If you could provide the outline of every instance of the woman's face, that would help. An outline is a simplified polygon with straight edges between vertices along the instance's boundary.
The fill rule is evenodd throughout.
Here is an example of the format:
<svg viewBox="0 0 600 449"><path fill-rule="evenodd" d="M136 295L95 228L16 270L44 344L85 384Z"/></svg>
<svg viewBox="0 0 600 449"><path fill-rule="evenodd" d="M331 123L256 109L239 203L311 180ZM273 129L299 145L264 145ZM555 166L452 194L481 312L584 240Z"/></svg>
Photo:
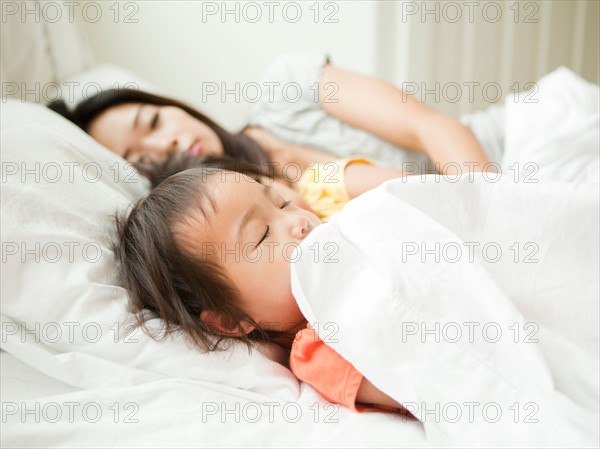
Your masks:
<svg viewBox="0 0 600 449"><path fill-rule="evenodd" d="M132 163L137 162L144 158L159 162L165 161L171 153L188 152L194 156L203 155L223 155L223 145L215 132L205 124L178 107L170 106L158 106L145 103L126 103L108 108L92 120L88 128L88 133L95 139L109 149Z"/></svg>

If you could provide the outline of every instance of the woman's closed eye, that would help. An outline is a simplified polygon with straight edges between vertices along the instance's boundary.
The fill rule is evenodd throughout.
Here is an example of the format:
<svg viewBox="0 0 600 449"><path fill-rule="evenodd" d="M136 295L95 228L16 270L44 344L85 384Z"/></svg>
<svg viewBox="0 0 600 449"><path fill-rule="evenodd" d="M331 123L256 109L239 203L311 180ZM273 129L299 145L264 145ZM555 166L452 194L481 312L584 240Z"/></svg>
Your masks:
<svg viewBox="0 0 600 449"><path fill-rule="evenodd" d="M159 113L158 111L154 114L153 118L150 123L150 129L155 129L157 125L159 118Z"/></svg>
<svg viewBox="0 0 600 449"><path fill-rule="evenodd" d="M258 247L268 236L269 235L270 227L267 225L266 231L262 238L258 243L256 246ZM288 206L291 202L290 200L286 200L280 208L281 209L283 209Z"/></svg>

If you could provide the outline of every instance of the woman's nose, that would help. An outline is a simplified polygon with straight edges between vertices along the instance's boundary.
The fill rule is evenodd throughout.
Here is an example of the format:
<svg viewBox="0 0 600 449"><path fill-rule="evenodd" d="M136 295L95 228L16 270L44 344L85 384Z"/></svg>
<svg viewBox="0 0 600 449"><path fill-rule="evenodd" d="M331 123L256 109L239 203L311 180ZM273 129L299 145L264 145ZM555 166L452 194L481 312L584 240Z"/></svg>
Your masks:
<svg viewBox="0 0 600 449"><path fill-rule="evenodd" d="M173 137L166 137L155 138L157 137L149 138L145 139L144 144L144 151L147 156L154 157L168 156L170 154L176 151L178 147L178 142L177 138Z"/></svg>

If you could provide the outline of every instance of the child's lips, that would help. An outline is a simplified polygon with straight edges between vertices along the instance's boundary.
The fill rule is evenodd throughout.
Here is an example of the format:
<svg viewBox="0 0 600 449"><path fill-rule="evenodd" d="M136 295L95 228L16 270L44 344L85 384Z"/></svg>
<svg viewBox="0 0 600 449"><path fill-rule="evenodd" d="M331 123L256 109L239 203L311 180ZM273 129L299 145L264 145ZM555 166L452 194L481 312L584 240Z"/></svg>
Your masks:
<svg viewBox="0 0 600 449"><path fill-rule="evenodd" d="M188 151L191 156L197 156L201 154L202 144L200 141L196 141L189 147Z"/></svg>

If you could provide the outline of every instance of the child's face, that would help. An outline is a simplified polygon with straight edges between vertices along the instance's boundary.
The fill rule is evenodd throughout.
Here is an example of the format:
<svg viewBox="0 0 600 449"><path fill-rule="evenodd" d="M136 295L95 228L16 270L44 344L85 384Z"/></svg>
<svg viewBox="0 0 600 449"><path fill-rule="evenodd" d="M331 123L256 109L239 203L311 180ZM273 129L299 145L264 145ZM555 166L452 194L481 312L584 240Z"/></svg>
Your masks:
<svg viewBox="0 0 600 449"><path fill-rule="evenodd" d="M312 212L299 207L281 194L281 190L258 183L246 176L229 172L224 172L210 177L216 211L208 210L206 219L201 221L201 229L195 230L200 244L204 246L204 255L209 253L217 259L219 264L241 293L242 309L265 329L286 330L305 322L291 291L290 264L292 253L302 240L321 222Z"/></svg>

